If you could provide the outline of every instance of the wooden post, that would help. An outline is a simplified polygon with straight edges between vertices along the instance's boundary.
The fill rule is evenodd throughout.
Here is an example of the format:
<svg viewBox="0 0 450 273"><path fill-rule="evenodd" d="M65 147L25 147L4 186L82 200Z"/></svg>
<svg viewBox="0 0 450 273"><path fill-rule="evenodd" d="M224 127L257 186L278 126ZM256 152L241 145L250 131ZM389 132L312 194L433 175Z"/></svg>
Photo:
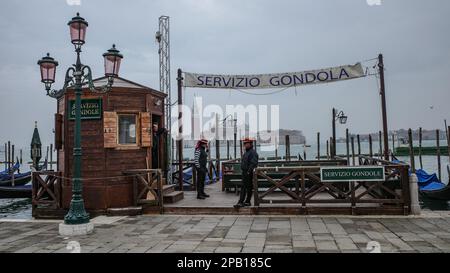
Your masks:
<svg viewBox="0 0 450 273"><path fill-rule="evenodd" d="M11 158L12 166L16 165L15 164L15 145L12 145Z"/></svg>
<svg viewBox="0 0 450 273"><path fill-rule="evenodd" d="M330 159L331 159L335 158L333 156L333 148L334 150L333 145L333 138L331 137L329 142L330 144L329 143L330 153Z"/></svg>
<svg viewBox="0 0 450 273"><path fill-rule="evenodd" d="M354 167L356 163L355 160L355 149L354 140L354 136L352 136L351 139L351 145L352 157L352 161Z"/></svg>
<svg viewBox="0 0 450 273"><path fill-rule="evenodd" d="M369 135L369 155L372 159L373 155L373 151L372 142L372 137L370 133Z"/></svg>
<svg viewBox="0 0 450 273"><path fill-rule="evenodd" d="M304 145L303 155L305 162L307 159L306 147ZM290 159L289 160L290 162Z"/></svg>
<svg viewBox="0 0 450 273"><path fill-rule="evenodd" d="M22 154L23 156L22 149L20 149L20 150L20 164L23 164L23 159Z"/></svg>
<svg viewBox="0 0 450 273"><path fill-rule="evenodd" d="M329 142L327 139L326 144L326 152L327 160L331 159L330 158L329 149L330 151L329 146Z"/></svg>
<svg viewBox="0 0 450 273"><path fill-rule="evenodd" d="M346 132L346 151L347 165L350 165L350 157L349 142L349 130L347 127Z"/></svg>
<svg viewBox="0 0 450 273"><path fill-rule="evenodd" d="M7 143L5 143L4 146L4 160L5 170L9 169L8 168L8 162L7 164L8 160L7 145Z"/></svg>
<svg viewBox="0 0 450 273"><path fill-rule="evenodd" d="M317 135L317 160L321 161L320 160L321 158L320 151L320 132L318 132Z"/></svg>
<svg viewBox="0 0 450 273"><path fill-rule="evenodd" d="M275 140L275 161L278 161L278 141L276 137Z"/></svg>
<svg viewBox="0 0 450 273"><path fill-rule="evenodd" d="M442 181L441 170L441 161L440 144L440 129L436 130L436 138L437 154L438 172L438 177L440 181Z"/></svg>
<svg viewBox="0 0 450 273"><path fill-rule="evenodd" d="M420 168L423 169L422 152L422 127L420 127L419 130L419 158Z"/></svg>
<svg viewBox="0 0 450 273"><path fill-rule="evenodd" d="M51 142L50 147L50 157L49 155L50 163L50 170L53 170L53 145Z"/></svg>
<svg viewBox="0 0 450 273"><path fill-rule="evenodd" d="M286 154L285 152L286 161L290 161L290 137L291 136L287 135L285 137L285 142Z"/></svg>
<svg viewBox="0 0 450 273"><path fill-rule="evenodd" d="M408 131L409 148L410 158L411 172L414 173L416 172L415 163L414 151L413 144L412 131L410 128Z"/></svg>
<svg viewBox="0 0 450 273"><path fill-rule="evenodd" d="M383 158L383 148L382 143L383 145L382 140L382 133L383 132L379 131L379 155L380 159ZM388 156L387 158L385 157L386 160L389 160Z"/></svg>
<svg viewBox="0 0 450 273"><path fill-rule="evenodd" d="M450 126L448 127L447 128L447 141L448 149L449 163L450 161Z"/></svg>
<svg viewBox="0 0 450 273"><path fill-rule="evenodd" d="M230 140L227 140L227 160L230 160L231 156L230 158Z"/></svg>
<svg viewBox="0 0 450 273"><path fill-rule="evenodd" d="M241 138L239 142L240 144L240 157L242 160L243 150L243 145L242 140Z"/></svg>
<svg viewBox="0 0 450 273"><path fill-rule="evenodd" d="M178 68L177 75L178 99L178 120L179 130L178 149L178 153L179 167L178 165L179 175L178 180L179 186L179 190L183 192L183 184L184 186L183 177L183 129L182 118L183 118L182 107L183 102L182 89L183 83L182 70Z"/></svg>
<svg viewBox="0 0 450 273"><path fill-rule="evenodd" d="M392 155L396 154L395 153L395 134L392 134Z"/></svg>
<svg viewBox="0 0 450 273"><path fill-rule="evenodd" d="M358 155L361 155L361 147L360 136L358 133L357 137L357 141L358 151Z"/></svg>
<svg viewBox="0 0 450 273"><path fill-rule="evenodd" d="M11 168L11 144L9 140L8 142L8 152L7 150L8 156L7 162L8 166L8 169Z"/></svg>
<svg viewBox="0 0 450 273"><path fill-rule="evenodd" d="M15 145L12 145L12 163L13 167L15 165L14 161L15 151ZM11 183L12 187L15 187L15 173L13 170L11 178Z"/></svg>
<svg viewBox="0 0 450 273"><path fill-rule="evenodd" d="M384 72L384 64L383 55L379 54L378 60L379 59L378 65L380 78L380 95L381 99L382 115L383 126L384 142L384 158L385 160L389 160L388 143L388 127L387 120L386 99L385 81Z"/></svg>

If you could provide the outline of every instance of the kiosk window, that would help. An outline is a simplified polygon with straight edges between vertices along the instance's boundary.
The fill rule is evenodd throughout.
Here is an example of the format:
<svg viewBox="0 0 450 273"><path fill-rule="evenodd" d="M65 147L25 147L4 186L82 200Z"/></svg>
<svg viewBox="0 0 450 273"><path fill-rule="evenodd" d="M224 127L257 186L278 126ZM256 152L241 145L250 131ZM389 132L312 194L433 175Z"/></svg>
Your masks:
<svg viewBox="0 0 450 273"><path fill-rule="evenodd" d="M136 131L136 120L137 116L135 115L120 115L119 113L118 118L119 131L118 134L118 143L123 145L132 144L137 144Z"/></svg>

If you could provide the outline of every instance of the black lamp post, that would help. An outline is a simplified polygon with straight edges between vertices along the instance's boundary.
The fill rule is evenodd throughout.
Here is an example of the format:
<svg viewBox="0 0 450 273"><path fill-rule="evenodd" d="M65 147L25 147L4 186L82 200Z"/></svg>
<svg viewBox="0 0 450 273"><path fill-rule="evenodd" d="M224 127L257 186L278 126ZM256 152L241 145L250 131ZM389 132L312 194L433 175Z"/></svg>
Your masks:
<svg viewBox="0 0 450 273"><path fill-rule="evenodd" d="M345 115L343 111L338 112L334 107L332 110L332 133L333 135L332 140L332 145L331 154L333 158L336 156L336 121L339 120L339 123L342 124L346 124L347 122L348 117Z"/></svg>
<svg viewBox="0 0 450 273"><path fill-rule="evenodd" d="M59 98L65 93L68 88L73 88L75 92L75 119L74 142L73 154L74 160L74 165L72 185L72 198L69 211L64 219L66 225L74 225L89 223L89 215L85 210L82 194L81 161L82 152L81 145L81 105L82 85L87 84L92 92L103 93L110 91L112 87L114 78L118 76L121 61L123 57L115 47L115 45L103 55L104 59L105 74L108 78L107 84L99 88L95 88L92 78L92 73L90 67L82 64L80 59L81 47L85 44L85 40L88 22L78 14L68 24L70 31L71 41L74 46L77 57L76 64L66 70L64 86L61 90L51 90L51 85L55 82L56 68L59 64L48 54L38 62L41 72L41 80L44 84L48 96L55 98Z"/></svg>

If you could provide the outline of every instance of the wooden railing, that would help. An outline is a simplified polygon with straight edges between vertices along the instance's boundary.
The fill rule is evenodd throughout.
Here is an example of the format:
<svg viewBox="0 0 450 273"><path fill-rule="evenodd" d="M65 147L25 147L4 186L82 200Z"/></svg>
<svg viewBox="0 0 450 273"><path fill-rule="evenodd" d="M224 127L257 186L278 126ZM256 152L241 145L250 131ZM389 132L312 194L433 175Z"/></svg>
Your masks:
<svg viewBox="0 0 450 273"><path fill-rule="evenodd" d="M42 172L33 172L32 177L32 202L33 212L37 207L52 209L62 209L62 186L61 173L52 171L44 171Z"/></svg>
<svg viewBox="0 0 450 273"><path fill-rule="evenodd" d="M124 175L131 175L133 178L133 201L135 206L142 205L154 205L158 206L161 214L164 213L163 191L162 172L160 169L139 169L135 170L128 170L123 172ZM150 192L155 199L150 201L147 197Z"/></svg>
<svg viewBox="0 0 450 273"><path fill-rule="evenodd" d="M302 209L313 205L323 206L327 204L335 204L331 207L337 208L339 203L342 208L342 206L352 207L352 211L360 205L366 208L372 208L374 214L378 212L382 213L384 208L395 206L403 210L403 214L409 214L410 210L410 199L408 170L409 166L402 164L396 164L379 160L374 160L366 158L362 163L376 163L376 165L383 165L385 168L386 177L384 181L365 182L360 181L348 182L322 182L320 175L320 166L282 167L264 167L256 169L253 177L254 195L255 206L259 206L262 204L301 204ZM267 181L271 183L269 188L260 188L261 181ZM342 187L343 183L349 186ZM286 187L288 181L291 185ZM292 188L292 182L296 184Z"/></svg>

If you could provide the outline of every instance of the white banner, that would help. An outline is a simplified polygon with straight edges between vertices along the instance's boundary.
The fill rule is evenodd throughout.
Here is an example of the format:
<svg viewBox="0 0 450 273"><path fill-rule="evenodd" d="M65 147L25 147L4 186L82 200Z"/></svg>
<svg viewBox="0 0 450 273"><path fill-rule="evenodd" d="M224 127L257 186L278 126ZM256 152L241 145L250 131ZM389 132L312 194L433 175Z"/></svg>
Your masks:
<svg viewBox="0 0 450 273"><path fill-rule="evenodd" d="M207 88L232 89L251 89L274 88L282 88L305 85L327 83L364 77L365 75L361 62L357 64L302 72L274 74L246 75L223 75L201 74L185 72L184 75L184 87Z"/></svg>

